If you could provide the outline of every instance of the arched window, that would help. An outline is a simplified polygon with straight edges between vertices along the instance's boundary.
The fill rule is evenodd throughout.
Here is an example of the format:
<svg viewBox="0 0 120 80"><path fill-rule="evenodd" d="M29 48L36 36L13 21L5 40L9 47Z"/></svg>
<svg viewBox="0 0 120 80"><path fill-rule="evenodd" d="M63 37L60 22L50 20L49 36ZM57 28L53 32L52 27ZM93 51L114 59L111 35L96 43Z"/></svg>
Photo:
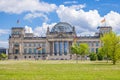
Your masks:
<svg viewBox="0 0 120 80"><path fill-rule="evenodd" d="M15 43L14 45L15 47L19 47L19 43Z"/></svg>

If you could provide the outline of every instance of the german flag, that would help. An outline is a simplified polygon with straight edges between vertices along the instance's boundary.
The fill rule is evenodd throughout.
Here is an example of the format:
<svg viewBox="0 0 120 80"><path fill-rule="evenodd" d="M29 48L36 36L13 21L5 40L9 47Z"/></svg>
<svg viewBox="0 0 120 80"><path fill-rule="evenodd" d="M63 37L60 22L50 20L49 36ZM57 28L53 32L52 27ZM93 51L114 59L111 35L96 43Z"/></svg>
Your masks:
<svg viewBox="0 0 120 80"><path fill-rule="evenodd" d="M39 48L35 48L38 50L42 50L42 47L37 47Z"/></svg>
<svg viewBox="0 0 120 80"><path fill-rule="evenodd" d="M105 22L106 21L105 18L102 20L101 19L101 23Z"/></svg>

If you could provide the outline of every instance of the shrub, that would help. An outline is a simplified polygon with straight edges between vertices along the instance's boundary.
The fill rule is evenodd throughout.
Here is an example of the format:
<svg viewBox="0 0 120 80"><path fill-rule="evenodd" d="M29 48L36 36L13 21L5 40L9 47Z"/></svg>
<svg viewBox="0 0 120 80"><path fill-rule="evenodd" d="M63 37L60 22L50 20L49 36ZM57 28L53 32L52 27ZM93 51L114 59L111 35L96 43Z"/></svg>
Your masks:
<svg viewBox="0 0 120 80"><path fill-rule="evenodd" d="M7 55L3 53L0 53L0 60L3 60L7 58Z"/></svg>
<svg viewBox="0 0 120 80"><path fill-rule="evenodd" d="M103 60L104 56L102 54L98 53L97 56L98 60Z"/></svg>
<svg viewBox="0 0 120 80"><path fill-rule="evenodd" d="M89 56L91 61L95 61L97 58L97 57L96 53L91 53Z"/></svg>

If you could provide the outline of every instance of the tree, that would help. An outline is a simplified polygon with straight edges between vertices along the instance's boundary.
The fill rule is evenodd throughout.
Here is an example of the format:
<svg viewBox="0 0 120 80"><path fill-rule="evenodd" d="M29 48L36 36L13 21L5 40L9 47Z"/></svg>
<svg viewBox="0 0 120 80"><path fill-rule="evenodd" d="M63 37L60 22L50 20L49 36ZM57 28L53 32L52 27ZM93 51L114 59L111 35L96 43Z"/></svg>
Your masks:
<svg viewBox="0 0 120 80"><path fill-rule="evenodd" d="M3 60L7 58L7 55L4 53L0 53L0 60Z"/></svg>
<svg viewBox="0 0 120 80"><path fill-rule="evenodd" d="M71 50L73 54L76 54L76 63L78 60L79 55L81 55L83 57L90 51L88 50L89 48L87 44L85 43L78 44L74 43L71 47ZM82 58L81 59L82 61Z"/></svg>
<svg viewBox="0 0 120 80"><path fill-rule="evenodd" d="M78 56L80 53L80 48L79 47L76 43L71 46L71 50L72 54L76 54L76 63L78 63Z"/></svg>
<svg viewBox="0 0 120 80"><path fill-rule="evenodd" d="M98 49L98 55L97 53L98 60L103 60L104 57L107 57L107 63L108 61L108 55L104 53L106 53L106 50L102 47ZM107 51L107 53L108 53L108 52Z"/></svg>
<svg viewBox="0 0 120 80"><path fill-rule="evenodd" d="M109 59L111 59L113 64L117 64L116 63L120 57L120 36L116 35L114 32L110 32L105 34L101 37L101 40L103 44L102 48L105 50L105 54L111 58Z"/></svg>
<svg viewBox="0 0 120 80"><path fill-rule="evenodd" d="M97 58L97 57L96 53L92 53L94 52L90 53L90 55L89 56L91 61L95 61Z"/></svg>
<svg viewBox="0 0 120 80"><path fill-rule="evenodd" d="M85 55L87 55L89 53L89 49L88 44L84 43L82 43L78 46L80 46L80 49L81 61L83 57L84 59Z"/></svg>

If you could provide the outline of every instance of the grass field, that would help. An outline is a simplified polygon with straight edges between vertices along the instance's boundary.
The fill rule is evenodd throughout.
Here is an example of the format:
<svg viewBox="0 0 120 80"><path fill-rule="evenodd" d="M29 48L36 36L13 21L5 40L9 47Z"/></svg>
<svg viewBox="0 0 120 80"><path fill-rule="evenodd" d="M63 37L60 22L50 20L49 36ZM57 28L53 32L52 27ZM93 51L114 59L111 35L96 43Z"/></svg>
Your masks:
<svg viewBox="0 0 120 80"><path fill-rule="evenodd" d="M117 63L117 65L112 65L112 63L105 64L107 63L103 61L101 62L97 62L83 61L81 62L80 60L78 64L75 63L75 61L43 61L39 60L37 61L0 61L0 80L120 80L120 63Z"/></svg>

